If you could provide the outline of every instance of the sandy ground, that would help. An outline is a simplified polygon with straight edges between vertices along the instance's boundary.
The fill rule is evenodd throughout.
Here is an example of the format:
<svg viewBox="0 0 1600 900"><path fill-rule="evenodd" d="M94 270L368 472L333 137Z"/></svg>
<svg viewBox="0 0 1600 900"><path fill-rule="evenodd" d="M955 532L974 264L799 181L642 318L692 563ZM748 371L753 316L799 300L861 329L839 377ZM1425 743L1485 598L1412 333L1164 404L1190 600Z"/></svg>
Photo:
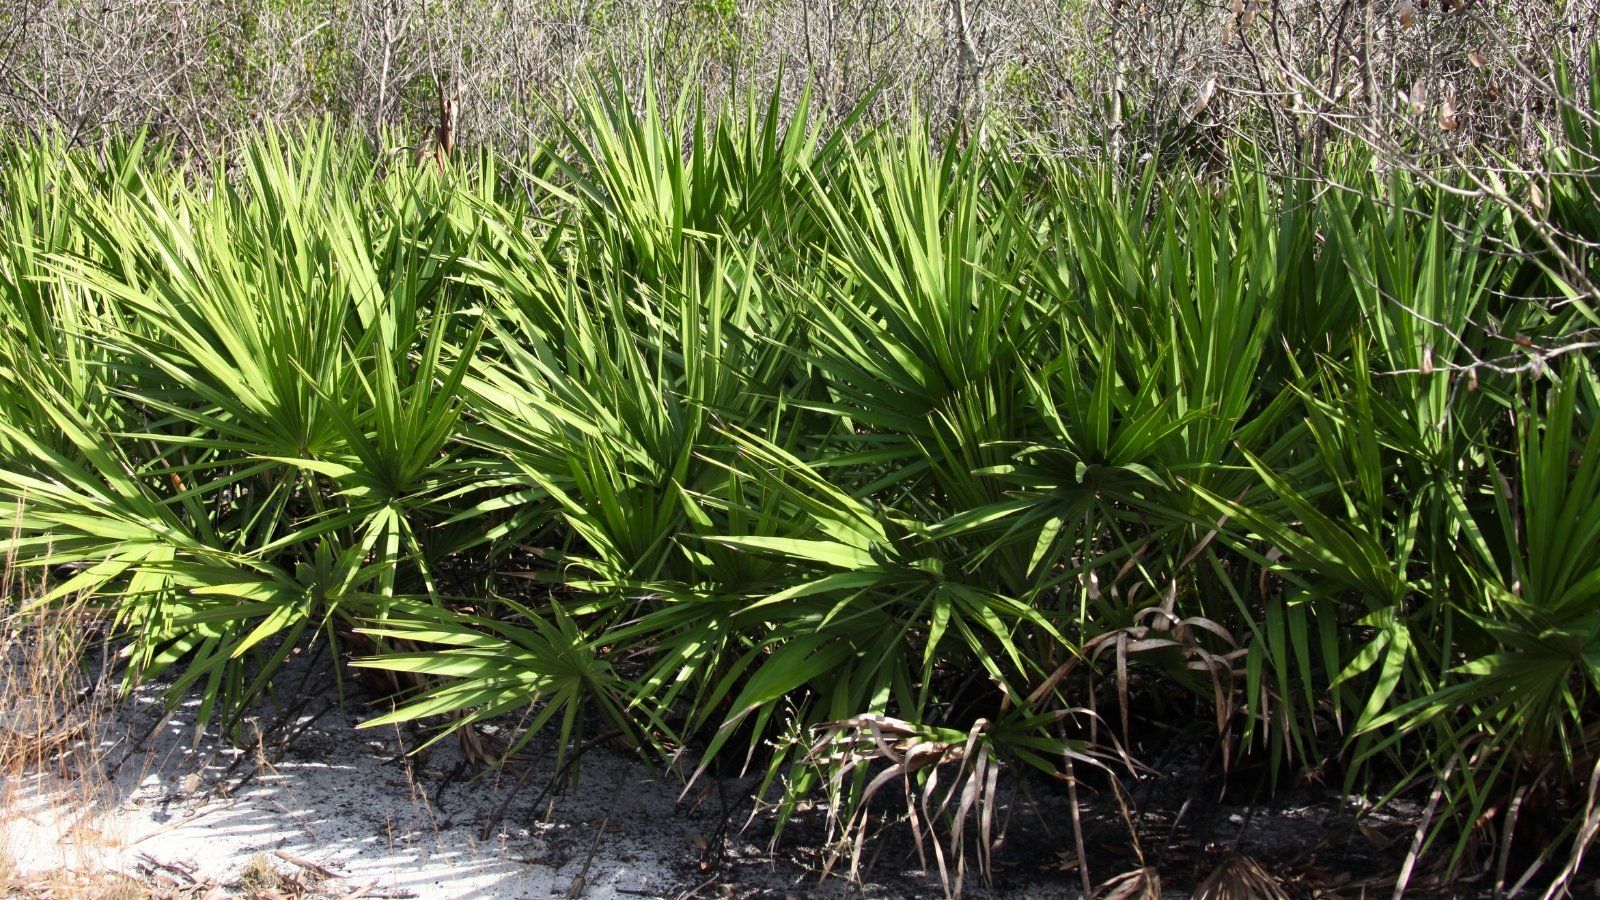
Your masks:
<svg viewBox="0 0 1600 900"><path fill-rule="evenodd" d="M824 878L823 810L797 816L780 851L772 850L770 818L750 815L755 780L705 777L688 792L678 771L653 771L635 756L603 743L587 748L580 758L577 787L558 770L554 745L534 741L516 766L479 772L470 766L454 736L414 753L430 734L416 729L356 727L386 710L364 705L365 691L348 683L339 691L327 659L295 660L275 679L276 695L243 720L234 743L196 732L197 700L166 710L160 684L139 689L124 702L102 702L76 752L22 775L0 775L0 861L19 866L21 879L66 871L126 875L159 897L288 896L391 898L704 897L942 897L937 874L923 870L905 840L888 853L874 847L872 868L853 884L840 865ZM1054 867L1054 852L1024 855L1020 878L995 891L968 891L968 896L1034 897L1046 900L1076 896L1071 875ZM271 871L291 880L274 885Z"/></svg>
<svg viewBox="0 0 1600 900"><path fill-rule="evenodd" d="M579 789L545 792L555 777L554 754L534 752L522 770L475 774L463 759L458 742L448 738L420 756L404 753L421 740L398 729L355 730L357 722L374 715L323 687L264 709L243 724L241 748L194 735L194 703L165 714L156 690L142 691L98 723L103 760L85 772L73 762L0 782L0 847L26 874L61 868L99 868L193 884L237 885L257 857L335 897L365 888L367 897L463 898L661 896L675 894L709 843L702 831L722 823L688 797L680 802L681 780L655 775L641 763L603 746L583 755ZM325 684L332 680L318 675L302 683Z"/></svg>
<svg viewBox="0 0 1600 900"><path fill-rule="evenodd" d="M359 687L338 691L327 660L298 661L275 680L278 695L243 720L234 743L196 734L194 702L166 712L157 686L103 709L81 751L22 776L0 776L0 856L28 874L70 870L125 873L163 897L291 896L395 898L700 897L735 898L844 897L904 898L944 896L938 879L918 856L902 824L870 847L862 882L820 876L826 860L821 810L798 818L777 850L770 845L771 819L750 816L753 781L705 779L686 793L676 772L653 772L634 757L602 743L583 753L578 787L557 772L555 747L534 742L517 768L476 772L453 737L422 753L411 753L427 735L402 729L355 727L383 711L363 705ZM1329 789L1258 806L1230 806L1209 800L1195 769L1177 765L1133 790L1146 850L1170 885L1197 882L1231 851L1248 850L1284 879L1345 888L1323 896L1359 896L1405 847L1416 812L1357 815ZM1082 896L1064 791L1005 780L1007 832L991 888L970 876L968 896L1059 900ZM1109 794L1091 792L1084 797L1084 822L1096 885L1137 866L1124 819ZM272 891L260 891L263 871L288 878Z"/></svg>

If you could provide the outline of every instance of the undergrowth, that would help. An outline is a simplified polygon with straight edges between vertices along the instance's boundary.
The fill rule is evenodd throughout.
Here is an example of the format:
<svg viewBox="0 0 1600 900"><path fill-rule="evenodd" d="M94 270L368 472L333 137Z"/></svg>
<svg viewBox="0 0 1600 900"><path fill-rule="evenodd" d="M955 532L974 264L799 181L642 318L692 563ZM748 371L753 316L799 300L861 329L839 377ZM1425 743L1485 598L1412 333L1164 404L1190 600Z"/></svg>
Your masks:
<svg viewBox="0 0 1600 900"><path fill-rule="evenodd" d="M1446 870L1565 881L1593 836L1600 656L1600 444L1595 297L1567 275L1592 270L1582 242L1561 246L1473 188L1394 175L1355 147L1331 155L1320 184L1258 174L1241 146L1229 175L1077 167L1052 157L932 141L921 124L857 135L766 104L708 112L687 99L665 120L598 89L533 169L508 172L488 153L411 168L331 129L258 136L231 170L189 171L137 136L92 154L45 142L0 150L0 496L19 510L6 551L24 577L14 593L34 612L83 602L105 610L130 685L165 676L171 701L198 692L202 718L228 731L287 655L317 635L360 667L396 673L404 703L369 725L427 718L442 736L531 707L521 739L552 729L566 749L608 731L665 765L682 750L756 768L794 804L822 792L843 838L861 833L867 800L893 786L934 841L952 894L996 844L995 779L1008 766L1071 782L1093 769L1127 779L1152 742L1141 707L1203 724L1221 741L1220 765L1262 760L1278 780L1310 776L1379 796L1440 789L1417 852ZM1502 183L1504 197L1551 204L1565 235L1600 236L1587 156L1553 150L1541 183ZM1592 122L1573 116L1566 147L1595 147Z"/></svg>

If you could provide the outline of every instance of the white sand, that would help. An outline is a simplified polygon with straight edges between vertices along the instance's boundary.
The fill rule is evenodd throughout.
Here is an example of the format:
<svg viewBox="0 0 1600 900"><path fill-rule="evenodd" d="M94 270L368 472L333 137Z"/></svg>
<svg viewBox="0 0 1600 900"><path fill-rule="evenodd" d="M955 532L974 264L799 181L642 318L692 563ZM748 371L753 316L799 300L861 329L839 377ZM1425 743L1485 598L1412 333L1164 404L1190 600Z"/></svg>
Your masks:
<svg viewBox="0 0 1600 900"><path fill-rule="evenodd" d="M483 840L479 832L506 800L521 773L491 772L475 780L452 737L422 758L400 753L402 735L394 729L353 732L353 725L371 711L341 711L332 691L277 721L303 730L284 743L268 712L247 723L245 733L269 732L247 751L205 740L193 747L192 705L166 717L154 692L141 693L101 723L104 777L61 778L58 772L0 781L0 847L28 873L61 868L95 867L130 873L162 871L174 878L235 884L252 858L264 854L277 870L305 879L312 872L280 853L341 875L319 887L334 897L373 885L364 896L445 898L566 896L576 882L584 897L653 896L675 893L693 873L705 839L699 829L717 829L722 817L678 805L681 783L670 777L658 781L644 765L604 746L583 757L581 785L531 808L554 774L553 753L533 752L527 777L498 826Z"/></svg>

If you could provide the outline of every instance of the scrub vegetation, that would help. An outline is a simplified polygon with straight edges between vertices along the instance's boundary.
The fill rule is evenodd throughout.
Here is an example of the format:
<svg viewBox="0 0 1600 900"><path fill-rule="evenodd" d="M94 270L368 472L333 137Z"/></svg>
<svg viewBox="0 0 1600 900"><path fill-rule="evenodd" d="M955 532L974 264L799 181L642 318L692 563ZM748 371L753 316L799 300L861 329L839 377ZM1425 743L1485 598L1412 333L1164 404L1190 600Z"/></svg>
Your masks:
<svg viewBox="0 0 1600 900"><path fill-rule="evenodd" d="M1277 786L1317 779L1375 799L1417 797L1426 813L1396 890L1422 866L1497 891L1568 884L1600 827L1600 292L1595 289L1598 52L1554 66L1550 125L1517 165L1400 165L1380 142L1335 134L1294 151L1315 169L1284 170L1283 146L1229 138L1223 156L1117 152L1074 158L1023 127L945 128L928 117L875 126L868 101L842 111L782 91L730 100L636 94L620 76L576 91L570 115L517 155L472 145L404 155L341 125L261 127L216 158L144 130L95 142L52 128L0 149L0 496L13 513L5 551L28 609L99 610L130 685L165 678L172 698L203 697L202 719L228 731L292 652L330 652L398 694L398 708L369 724L422 719L494 762L544 732L572 754L604 734L663 766L754 768L783 799L776 817L825 797L845 860L859 857L869 801L897 796L952 891L990 865L1004 768L1064 783L1136 777L1139 761L1187 744L1221 768L1260 763ZM494 748L474 736L479 722L516 713L520 737Z"/></svg>

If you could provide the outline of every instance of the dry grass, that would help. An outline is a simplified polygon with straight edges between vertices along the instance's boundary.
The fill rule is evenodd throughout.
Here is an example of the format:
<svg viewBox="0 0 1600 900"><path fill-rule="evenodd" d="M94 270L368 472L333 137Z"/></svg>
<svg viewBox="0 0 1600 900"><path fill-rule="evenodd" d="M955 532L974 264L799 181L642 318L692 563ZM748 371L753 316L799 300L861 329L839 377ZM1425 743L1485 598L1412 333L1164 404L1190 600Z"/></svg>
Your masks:
<svg viewBox="0 0 1600 900"><path fill-rule="evenodd" d="M238 884L244 890L255 893L263 893L269 891L275 891L280 888L282 879L272 861L265 854L256 854L241 870L238 877Z"/></svg>
<svg viewBox="0 0 1600 900"><path fill-rule="evenodd" d="M106 870L99 857L111 842L90 827L89 820L113 796L104 769L100 737L107 708L103 674L84 668L97 628L96 614L86 602L72 601L47 607L29 608L30 599L42 595L44 584L27 582L9 557L0 570L0 896L143 896L136 879Z"/></svg>
<svg viewBox="0 0 1600 900"><path fill-rule="evenodd" d="M7 852L0 850L0 896L11 897L14 889L20 886L22 879L20 868Z"/></svg>
<svg viewBox="0 0 1600 900"><path fill-rule="evenodd" d="M0 671L0 747L0 773L9 776L47 772L66 778L81 776L93 753L93 728L99 716L92 681L80 668L84 647L85 616L80 606L34 612L19 611L17 602L9 600L0 621L0 651L6 664Z"/></svg>
<svg viewBox="0 0 1600 900"><path fill-rule="evenodd" d="M0 894L8 898L25 898L29 900L44 900L58 898L94 898L98 900L142 900L152 895L141 881L130 876L110 871L82 871L62 868L30 876L23 876L12 861L0 853ZM9 864L13 867L9 871L5 867Z"/></svg>

